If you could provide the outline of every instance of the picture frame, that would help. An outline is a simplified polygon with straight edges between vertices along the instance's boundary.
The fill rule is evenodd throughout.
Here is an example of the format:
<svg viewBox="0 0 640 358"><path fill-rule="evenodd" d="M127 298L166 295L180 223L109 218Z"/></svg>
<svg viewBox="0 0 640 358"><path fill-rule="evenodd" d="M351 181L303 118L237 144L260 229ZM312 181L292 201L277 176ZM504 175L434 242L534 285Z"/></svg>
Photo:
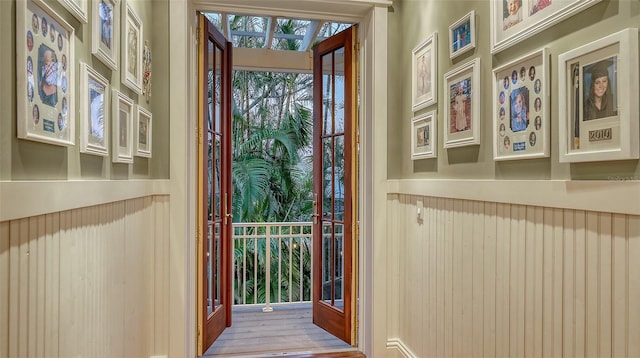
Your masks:
<svg viewBox="0 0 640 358"><path fill-rule="evenodd" d="M639 159L640 128L638 115L639 111L637 96L639 89L638 28L628 28L561 54L558 57L559 97L559 161L564 163L569 162L582 162Z"/></svg>
<svg viewBox="0 0 640 358"><path fill-rule="evenodd" d="M112 96L112 162L117 163L133 163L133 125L136 114L134 101L118 90L112 89Z"/></svg>
<svg viewBox="0 0 640 358"><path fill-rule="evenodd" d="M118 56L120 36L119 32L120 26L120 19L119 0L97 0L92 3L92 41L92 54L112 70L118 70Z"/></svg>
<svg viewBox="0 0 640 358"><path fill-rule="evenodd" d="M125 2L123 6L125 9L126 15L122 25L122 37L121 60L122 64L121 75L121 82L138 94L142 94L142 84L143 74L142 70L143 54L143 25L142 21L137 15L129 2Z"/></svg>
<svg viewBox="0 0 640 358"><path fill-rule="evenodd" d="M151 112L139 105L137 105L137 113L135 127L135 156L151 158L152 156L152 116Z"/></svg>
<svg viewBox="0 0 640 358"><path fill-rule="evenodd" d="M412 108L414 112L423 108L437 103L437 31L430 35L421 43L413 49L412 54Z"/></svg>
<svg viewBox="0 0 640 358"><path fill-rule="evenodd" d="M549 157L550 139L550 107L548 62L548 48L541 48L493 70L493 145L494 161L522 159Z"/></svg>
<svg viewBox="0 0 640 358"><path fill-rule="evenodd" d="M435 110L430 112L417 116L412 119L412 128L411 143L412 149L411 154L412 160L415 160L427 158L437 158L437 111Z"/></svg>
<svg viewBox="0 0 640 358"><path fill-rule="evenodd" d="M80 152L83 153L101 156L109 156L109 133L110 127L109 104L110 86L108 80L86 63L80 62L80 111L82 120L80 122Z"/></svg>
<svg viewBox="0 0 640 358"><path fill-rule="evenodd" d="M507 48L548 28L596 4L603 0L492 0L490 4L491 40L491 53L494 54Z"/></svg>
<svg viewBox="0 0 640 358"><path fill-rule="evenodd" d="M59 3L81 23L85 24L88 23L88 0L58 0Z"/></svg>
<svg viewBox="0 0 640 358"><path fill-rule="evenodd" d="M444 74L444 92L447 97L444 114L444 148L449 148L480 144L480 98L479 94L480 84L480 58L475 58Z"/></svg>
<svg viewBox="0 0 640 358"><path fill-rule="evenodd" d="M449 26L449 49L450 59L453 59L475 48L476 44L475 11L472 11L467 14L456 22Z"/></svg>
<svg viewBox="0 0 640 358"><path fill-rule="evenodd" d="M16 53L17 69L16 73L17 83L17 138L64 146L75 146L75 55L74 51L75 31L68 23L42 1L29 0L16 2Z"/></svg>

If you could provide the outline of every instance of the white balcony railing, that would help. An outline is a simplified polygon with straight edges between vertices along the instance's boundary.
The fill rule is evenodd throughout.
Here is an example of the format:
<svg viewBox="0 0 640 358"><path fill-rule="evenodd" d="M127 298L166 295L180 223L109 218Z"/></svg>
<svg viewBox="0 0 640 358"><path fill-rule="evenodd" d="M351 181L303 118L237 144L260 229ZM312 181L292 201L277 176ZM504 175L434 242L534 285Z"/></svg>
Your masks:
<svg viewBox="0 0 640 358"><path fill-rule="evenodd" d="M272 311L271 304L282 303L302 303L311 301L312 280L311 275L312 245L312 222L284 222L279 223L233 223L233 253L234 258L233 287L234 305L264 305L263 311L268 312Z"/></svg>

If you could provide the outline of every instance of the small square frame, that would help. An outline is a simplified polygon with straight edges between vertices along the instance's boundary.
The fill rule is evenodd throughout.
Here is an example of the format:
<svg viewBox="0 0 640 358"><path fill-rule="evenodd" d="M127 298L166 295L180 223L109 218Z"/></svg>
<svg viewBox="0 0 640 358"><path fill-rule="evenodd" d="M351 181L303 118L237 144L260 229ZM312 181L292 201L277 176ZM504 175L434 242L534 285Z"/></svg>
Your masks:
<svg viewBox="0 0 640 358"><path fill-rule="evenodd" d="M108 80L84 62L80 62L80 112L82 120L80 122L80 152L101 156L109 156L109 149L108 145L109 141L110 103L109 99L110 93Z"/></svg>
<svg viewBox="0 0 640 358"><path fill-rule="evenodd" d="M143 53L143 25L142 21L137 15L129 2L126 0L123 6L126 13L122 26L122 38L121 59L122 63L121 74L121 82L138 94L142 94L142 81L143 75L142 71Z"/></svg>
<svg viewBox="0 0 640 358"><path fill-rule="evenodd" d="M558 60L559 95L559 162L581 162L638 159L640 135L638 114L639 110L637 95L639 91L638 28L628 28L559 55ZM595 83L594 74L598 79L606 77L607 87L598 111L591 113L596 108L589 98L596 96L592 91L591 85Z"/></svg>
<svg viewBox="0 0 640 358"><path fill-rule="evenodd" d="M135 128L135 156L144 157L150 158L152 155L152 114L146 109L139 105L137 105L137 112Z"/></svg>
<svg viewBox="0 0 640 358"><path fill-rule="evenodd" d="M411 137L412 153L412 160L415 160L427 158L437 158L437 112L436 110L417 116L412 119L412 133Z"/></svg>
<svg viewBox="0 0 640 358"><path fill-rule="evenodd" d="M119 53L120 39L119 33L120 25L120 15L119 0L96 0L92 5L92 52L95 56L112 70L118 70L118 63L117 61Z"/></svg>
<svg viewBox="0 0 640 358"><path fill-rule="evenodd" d="M494 160L498 161L503 160L523 159L549 157L549 109L550 105L549 88L549 77L547 63L548 56L546 48L541 48L493 70L493 146ZM515 106L522 102L520 113L524 112L524 116L519 116Z"/></svg>
<svg viewBox="0 0 640 358"><path fill-rule="evenodd" d="M70 146L75 144L75 62L74 48L75 38L74 29L62 18L42 1L16 1L16 43L17 79L17 134L18 138L58 145ZM45 79L43 70L46 65L48 74Z"/></svg>
<svg viewBox="0 0 640 358"><path fill-rule="evenodd" d="M133 163L133 123L136 115L134 101L122 93L114 89L112 92L113 97L112 102L112 162L117 163Z"/></svg>
<svg viewBox="0 0 640 358"><path fill-rule="evenodd" d="M58 0L63 6L68 11L79 21L84 24L88 23L88 0Z"/></svg>
<svg viewBox="0 0 640 358"><path fill-rule="evenodd" d="M475 48L476 44L475 11L471 11L453 24L449 26L449 47L450 59L453 59Z"/></svg>
<svg viewBox="0 0 640 358"><path fill-rule="evenodd" d="M447 97L444 114L444 148L449 148L480 144L480 72L480 58L476 58L448 72L444 76L445 81L444 88L444 92Z"/></svg>
<svg viewBox="0 0 640 358"><path fill-rule="evenodd" d="M416 111L423 108L437 103L437 31L428 36L427 39L414 48L412 52L412 110Z"/></svg>

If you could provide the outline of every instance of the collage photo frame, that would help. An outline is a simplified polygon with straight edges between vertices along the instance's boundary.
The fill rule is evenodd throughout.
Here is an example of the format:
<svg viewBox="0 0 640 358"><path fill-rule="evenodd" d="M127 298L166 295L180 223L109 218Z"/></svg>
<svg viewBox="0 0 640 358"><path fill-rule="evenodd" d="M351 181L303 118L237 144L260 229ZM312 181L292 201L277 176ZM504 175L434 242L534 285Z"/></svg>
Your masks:
<svg viewBox="0 0 640 358"><path fill-rule="evenodd" d="M68 146L75 144L75 107L74 92L75 80L74 29L63 19L43 2L28 0L16 3L16 24L17 28L16 48L18 68L17 79L17 134L19 138L52 144Z"/></svg>

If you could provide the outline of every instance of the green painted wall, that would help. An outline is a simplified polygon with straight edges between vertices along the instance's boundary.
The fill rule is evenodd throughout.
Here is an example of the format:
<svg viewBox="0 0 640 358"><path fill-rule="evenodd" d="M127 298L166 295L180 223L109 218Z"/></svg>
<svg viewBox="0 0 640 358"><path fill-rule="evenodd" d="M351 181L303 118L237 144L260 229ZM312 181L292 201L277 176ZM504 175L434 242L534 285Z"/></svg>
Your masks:
<svg viewBox="0 0 640 358"><path fill-rule="evenodd" d="M121 83L121 75L119 71L112 71L98 59L91 54L91 23L83 24L76 20L58 1L47 1L48 5L75 29L75 85L76 145L69 147L58 146L26 140L17 139L16 82L16 1L0 1L0 40L3 47L10 50L1 51L0 84L0 98L3 104L0 108L0 180L42 180L61 179L86 180L101 179L163 179L169 177L169 122L168 73L169 69L168 56L168 0L147 1L133 0L129 2L143 22L143 39L149 42L153 55L152 78L152 96L150 100L138 95ZM134 164L111 163L111 157L103 157L80 153L79 148L79 125L81 118L79 107L79 61L87 63L109 80L111 89L118 89L137 103L150 110L153 115L152 159L134 157ZM122 0L119 4L122 15L124 7ZM90 15L92 8L91 0L88 9Z"/></svg>
<svg viewBox="0 0 640 358"><path fill-rule="evenodd" d="M589 179L632 178L640 181L640 165L638 160L564 164L558 162L558 55L562 53L623 29L640 26L640 0L616 0L604 1L495 55L490 53L490 2L486 0L467 1L449 0L395 0L389 16L389 72L388 177L394 179L420 178L513 179ZM550 158L493 162L492 106L492 90L491 86L492 70L521 56L545 46L549 49L550 58L551 130L551 154ZM443 149L444 91L444 73L476 57L481 58L481 145L447 149ZM411 60L413 48L425 40L428 35L438 31L438 103L414 113L411 109ZM438 158L411 161L410 127L412 116L438 109ZM448 27L473 9L476 14L477 44L476 49L450 61L448 49ZM639 101L637 93L632 95L631 100Z"/></svg>

